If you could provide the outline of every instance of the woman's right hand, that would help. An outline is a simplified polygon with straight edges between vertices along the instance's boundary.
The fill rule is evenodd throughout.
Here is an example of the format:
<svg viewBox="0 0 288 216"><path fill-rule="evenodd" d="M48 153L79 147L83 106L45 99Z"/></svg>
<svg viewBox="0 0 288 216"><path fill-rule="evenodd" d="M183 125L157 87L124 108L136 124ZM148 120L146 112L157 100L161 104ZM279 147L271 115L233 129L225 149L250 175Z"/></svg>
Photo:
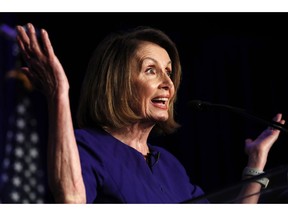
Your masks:
<svg viewBox="0 0 288 216"><path fill-rule="evenodd" d="M34 27L31 23L27 23L27 31L21 26L16 26L17 32L17 40L20 51L24 59L27 64L27 67L22 67L22 71L27 75L33 86L45 94L48 100L48 101L52 101L63 94L67 95L69 88L69 83L63 68L59 60L55 54L48 35L47 31L43 29L40 30L40 35L42 42L42 46L40 46L40 41L38 41L36 32Z"/></svg>

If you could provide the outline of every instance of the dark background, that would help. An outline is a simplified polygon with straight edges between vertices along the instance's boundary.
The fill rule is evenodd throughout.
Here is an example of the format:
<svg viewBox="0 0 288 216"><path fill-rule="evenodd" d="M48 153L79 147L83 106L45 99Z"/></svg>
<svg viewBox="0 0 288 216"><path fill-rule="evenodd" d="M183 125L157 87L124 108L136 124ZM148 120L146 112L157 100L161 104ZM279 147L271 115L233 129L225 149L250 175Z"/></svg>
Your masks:
<svg viewBox="0 0 288 216"><path fill-rule="evenodd" d="M140 25L146 25L159 28L168 34L177 45L182 62L183 76L176 106L176 117L183 127L175 134L164 137L152 138L151 142L164 147L170 151L182 162L191 178L192 182L201 186L208 194L239 183L242 171L246 164L247 157L244 151L244 140L249 137L255 139L267 126L226 111L195 112L187 106L188 101L196 99L243 108L254 115L270 121L277 112L283 112L284 118L288 120L288 90L287 86L288 56L288 37L287 29L288 13L170 13L166 12L156 13L99 13L4 13L0 14L0 23L6 23L12 26L18 25L24 25L28 22L33 23L38 29L45 28L48 32L56 53L62 63L70 82L71 109L74 118L78 103L80 87L89 58L96 46L105 35L111 31L126 29ZM288 163L288 145L287 134L282 133L270 152L266 169L273 170ZM287 202L278 196L284 192L275 189L272 196L264 197L262 202ZM270 188L275 188L280 185L287 184L287 176L278 176L270 181ZM43 115L47 114L43 108Z"/></svg>

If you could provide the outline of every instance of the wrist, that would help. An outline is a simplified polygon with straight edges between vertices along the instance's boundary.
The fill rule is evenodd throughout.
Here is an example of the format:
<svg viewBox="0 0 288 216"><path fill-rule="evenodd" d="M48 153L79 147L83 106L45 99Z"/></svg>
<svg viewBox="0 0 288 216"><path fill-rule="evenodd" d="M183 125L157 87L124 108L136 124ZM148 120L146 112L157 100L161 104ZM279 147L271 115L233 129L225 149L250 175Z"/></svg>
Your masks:
<svg viewBox="0 0 288 216"><path fill-rule="evenodd" d="M55 105L69 102L69 91L64 91L60 92L54 92L56 93L47 97L48 106L55 106Z"/></svg>
<svg viewBox="0 0 288 216"><path fill-rule="evenodd" d="M262 185L263 188L266 188L268 186L269 180L268 178L264 177L260 178L256 178L256 176L266 173L264 171L256 168L248 167L249 166L245 167L242 174L242 178L249 178L253 177L255 178L255 182L256 182Z"/></svg>

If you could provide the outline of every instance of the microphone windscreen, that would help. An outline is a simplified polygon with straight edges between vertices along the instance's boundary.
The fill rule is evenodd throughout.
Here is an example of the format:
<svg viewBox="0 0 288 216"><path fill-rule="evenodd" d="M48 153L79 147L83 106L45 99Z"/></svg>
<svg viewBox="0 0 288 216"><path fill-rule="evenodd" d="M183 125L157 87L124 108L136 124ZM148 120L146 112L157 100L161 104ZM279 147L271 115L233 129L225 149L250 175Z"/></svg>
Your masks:
<svg viewBox="0 0 288 216"><path fill-rule="evenodd" d="M195 111L205 111L209 110L211 106L210 105L209 103L201 101L202 100L192 100L191 102L190 100L188 104L190 108Z"/></svg>

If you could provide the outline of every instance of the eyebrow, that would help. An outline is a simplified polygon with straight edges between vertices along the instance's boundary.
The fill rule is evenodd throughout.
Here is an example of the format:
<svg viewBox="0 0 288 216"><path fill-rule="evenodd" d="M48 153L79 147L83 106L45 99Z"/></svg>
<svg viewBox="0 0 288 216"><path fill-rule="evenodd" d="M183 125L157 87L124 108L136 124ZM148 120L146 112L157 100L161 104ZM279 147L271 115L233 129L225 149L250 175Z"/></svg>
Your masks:
<svg viewBox="0 0 288 216"><path fill-rule="evenodd" d="M139 59L139 63L142 65L145 60L151 60L155 63L158 63L158 61L153 58L149 57L146 57L142 59ZM167 64L167 66L172 64L172 63L171 59Z"/></svg>

